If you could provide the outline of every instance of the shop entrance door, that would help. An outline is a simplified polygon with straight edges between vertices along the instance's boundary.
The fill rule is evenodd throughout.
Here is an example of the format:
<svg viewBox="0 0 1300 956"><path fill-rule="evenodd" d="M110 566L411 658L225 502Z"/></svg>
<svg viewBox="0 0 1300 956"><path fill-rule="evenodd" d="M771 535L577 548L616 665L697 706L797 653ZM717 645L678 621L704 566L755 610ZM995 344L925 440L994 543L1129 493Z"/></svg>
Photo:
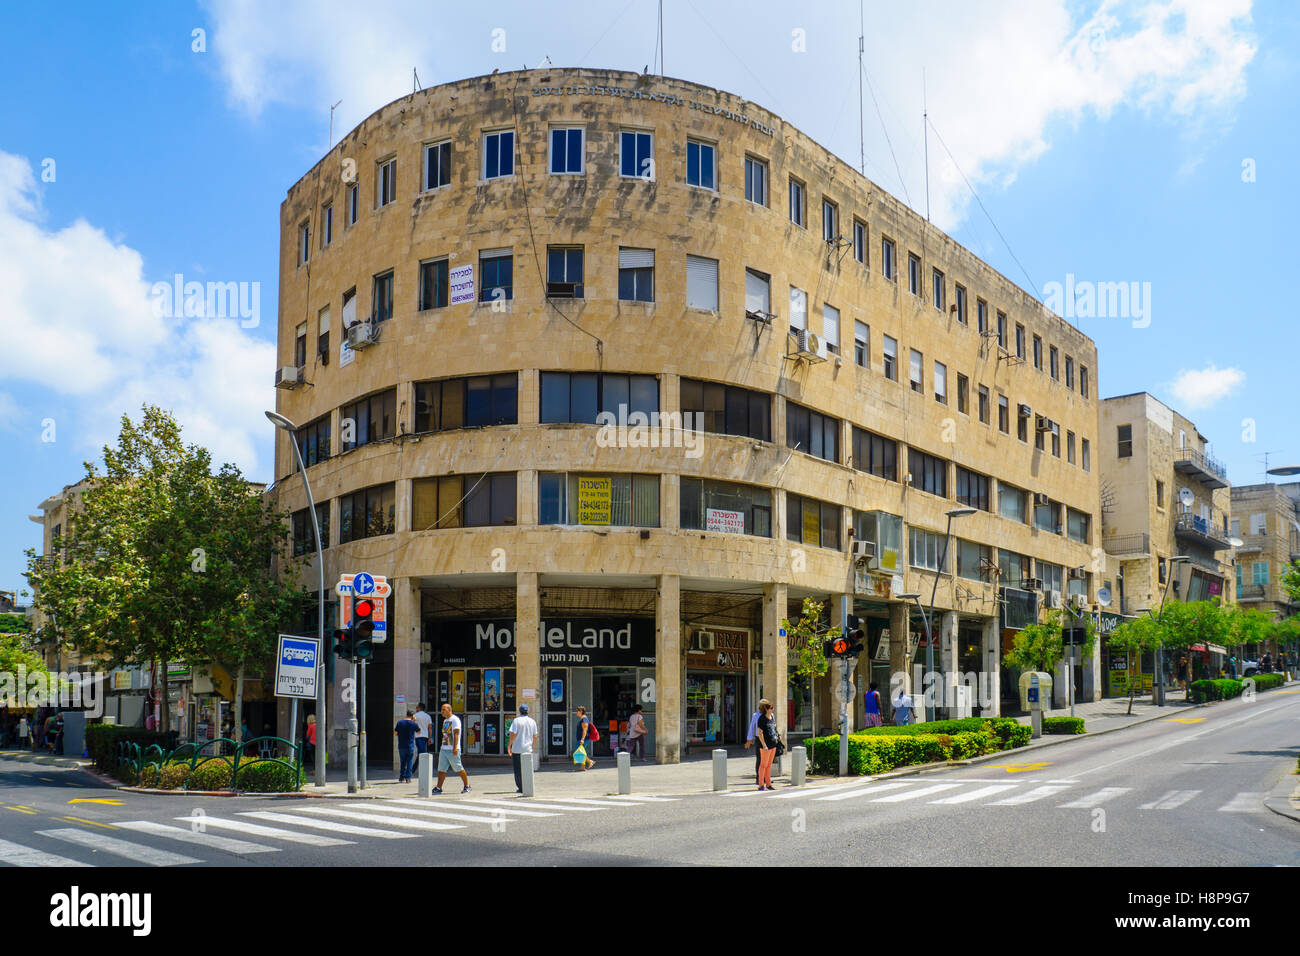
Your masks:
<svg viewBox="0 0 1300 956"><path fill-rule="evenodd" d="M593 673L592 702L592 717L601 735L601 739L595 744L596 755L610 756L615 753L620 733L625 725L636 699L636 681L634 672L615 669L594 668Z"/></svg>

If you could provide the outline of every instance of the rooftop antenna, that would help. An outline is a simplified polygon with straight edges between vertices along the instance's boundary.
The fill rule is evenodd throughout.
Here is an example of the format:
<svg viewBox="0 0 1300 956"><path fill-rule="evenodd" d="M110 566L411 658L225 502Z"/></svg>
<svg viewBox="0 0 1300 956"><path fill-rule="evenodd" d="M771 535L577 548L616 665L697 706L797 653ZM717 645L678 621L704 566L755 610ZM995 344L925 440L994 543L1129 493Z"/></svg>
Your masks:
<svg viewBox="0 0 1300 956"><path fill-rule="evenodd" d="M413 79L414 87L413 92L419 92L422 88L418 77L418 73L415 67L413 67Z"/></svg>
<svg viewBox="0 0 1300 956"><path fill-rule="evenodd" d="M538 65L535 69L540 69L546 66L553 65L550 57L547 54L543 59Z"/></svg>
<svg viewBox="0 0 1300 956"><path fill-rule="evenodd" d="M931 218L930 205L929 182L928 151L928 99L926 87L925 71L923 67L923 128L924 150L925 176L926 204L926 220L928 224Z"/></svg>
<svg viewBox="0 0 1300 956"><path fill-rule="evenodd" d="M864 20L862 0L860 0L860 30L858 54L859 76L859 123L860 145L860 171L865 177L865 161L863 115L863 65L864 43Z"/></svg>
<svg viewBox="0 0 1300 956"><path fill-rule="evenodd" d="M329 146L332 147L333 141L332 131L333 127L334 113L336 109L341 103L343 99L341 99L330 107Z"/></svg>
<svg viewBox="0 0 1300 956"><path fill-rule="evenodd" d="M663 0L659 0L658 5L658 37L659 59L659 74L662 78L664 74L663 57Z"/></svg>

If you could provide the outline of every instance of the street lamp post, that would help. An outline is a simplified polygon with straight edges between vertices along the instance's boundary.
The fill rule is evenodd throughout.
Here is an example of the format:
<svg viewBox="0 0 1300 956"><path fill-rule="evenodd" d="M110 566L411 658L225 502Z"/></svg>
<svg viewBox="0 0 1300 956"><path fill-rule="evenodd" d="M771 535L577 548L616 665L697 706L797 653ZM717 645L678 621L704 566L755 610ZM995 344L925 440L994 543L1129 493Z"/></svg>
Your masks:
<svg viewBox="0 0 1300 956"><path fill-rule="evenodd" d="M1163 664L1164 648L1162 643L1155 653L1153 683L1153 705L1163 707L1165 699L1163 681ZM1175 555L1167 559L1169 565L1165 587L1158 613L1154 616L1158 622L1162 622L1165 602L1176 571L1176 565L1189 562L1190 558L1185 555Z"/></svg>
<svg viewBox="0 0 1300 956"><path fill-rule="evenodd" d="M314 534L318 566L318 634L319 646L317 664L316 698L317 743L315 749L315 785L323 788L326 784L326 769L324 741L321 735L327 733L324 654L329 653L325 640L325 598L323 552L315 505L302 455L294 434L297 428L292 421L278 413L268 410L264 414L276 427L288 432L303 479ZM296 743L296 717L293 736Z"/></svg>

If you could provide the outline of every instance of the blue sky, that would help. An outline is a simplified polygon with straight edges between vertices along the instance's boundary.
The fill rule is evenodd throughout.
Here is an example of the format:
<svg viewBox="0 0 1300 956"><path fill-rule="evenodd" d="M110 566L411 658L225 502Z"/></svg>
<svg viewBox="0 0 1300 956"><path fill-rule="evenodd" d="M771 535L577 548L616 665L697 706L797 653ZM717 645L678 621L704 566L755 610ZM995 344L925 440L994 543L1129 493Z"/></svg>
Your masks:
<svg viewBox="0 0 1300 956"><path fill-rule="evenodd" d="M21 589L22 548L40 545L38 526L26 520L42 499L83 475L83 463L116 434L117 418L148 400L172 407L193 439L258 480L270 480L272 434L260 411L272 406L279 202L328 145L329 105L340 99L335 139L383 104L410 91L414 66L423 85L543 63L642 69L655 58L655 4L646 2L460 4L303 2L69 4L56 16L33 5L6 5L0 13L0 58L5 64L6 107L0 118L0 284L11 307L0 312L8 348L0 370L0 431L7 447L0 521L0 589ZM1261 454L1272 451L1271 464L1300 463L1300 429L1295 425L1296 324L1285 284L1293 276L1300 205L1292 169L1300 147L1300 7L1247 0L1027 0L1019 2L865 3L866 70L883 122L868 92L864 113L868 176L923 211L922 88L935 131L930 140L931 207L935 221L1014 281L1040 291L1067 280L1150 283L1150 324L1114 317L1076 320L1099 344L1101 395L1147 390L1195 420L1238 485L1262 480ZM810 4L665 0L665 73L738 93L776 112L856 166L858 154L857 0ZM158 317L150 307L148 287L179 272L188 280L260 284L260 324ZM1010 252L972 197L937 138L942 137L1011 248Z"/></svg>

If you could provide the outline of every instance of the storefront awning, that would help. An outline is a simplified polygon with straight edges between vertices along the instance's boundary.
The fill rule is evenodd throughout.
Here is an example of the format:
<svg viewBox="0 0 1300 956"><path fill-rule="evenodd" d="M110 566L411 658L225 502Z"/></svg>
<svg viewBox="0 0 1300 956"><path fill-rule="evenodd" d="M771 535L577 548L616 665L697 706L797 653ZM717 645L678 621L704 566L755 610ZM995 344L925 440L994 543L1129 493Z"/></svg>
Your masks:
<svg viewBox="0 0 1300 956"><path fill-rule="evenodd" d="M1190 650L1196 652L1207 652L1222 655L1226 655L1226 650L1223 646L1212 644L1195 644L1190 647Z"/></svg>

